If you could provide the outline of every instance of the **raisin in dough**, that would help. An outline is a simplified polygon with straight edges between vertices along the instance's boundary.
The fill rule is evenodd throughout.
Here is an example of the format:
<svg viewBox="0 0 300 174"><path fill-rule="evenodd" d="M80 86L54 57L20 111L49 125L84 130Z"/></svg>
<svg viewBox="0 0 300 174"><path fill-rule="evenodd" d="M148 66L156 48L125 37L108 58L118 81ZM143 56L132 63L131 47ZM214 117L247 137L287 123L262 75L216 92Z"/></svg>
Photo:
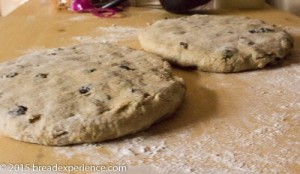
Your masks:
<svg viewBox="0 0 300 174"><path fill-rule="evenodd" d="M185 86L182 79L173 76L169 64L155 55L125 47L106 44L87 44L71 47L45 50L23 56L16 60L0 64L0 130L3 135L22 141L47 145L63 145L92 142L98 142L119 137L145 129L158 120L172 115L181 103L185 95Z"/></svg>
<svg viewBox="0 0 300 174"><path fill-rule="evenodd" d="M282 59L289 53L293 46L293 39L286 31L274 25L269 25L260 20L243 17L231 16L197 15L173 19L159 20L141 32L139 34L139 40L144 50L160 55L172 63L184 66L197 66L199 70L211 72L220 72L229 73L262 68L269 64L273 64Z"/></svg>

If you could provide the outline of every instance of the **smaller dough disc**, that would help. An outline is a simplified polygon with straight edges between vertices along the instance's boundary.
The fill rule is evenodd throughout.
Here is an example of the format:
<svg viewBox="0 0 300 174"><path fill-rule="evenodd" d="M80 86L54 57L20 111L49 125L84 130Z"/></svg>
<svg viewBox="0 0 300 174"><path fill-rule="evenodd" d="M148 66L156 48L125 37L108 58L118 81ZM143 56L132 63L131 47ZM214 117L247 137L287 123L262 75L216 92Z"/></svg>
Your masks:
<svg viewBox="0 0 300 174"><path fill-rule="evenodd" d="M144 30L139 35L139 40L144 50L160 55L172 63L182 66L197 66L199 70L211 72L221 72L225 73L234 72L264 68L267 64L274 64L288 55L293 46L293 39L286 31L274 25L269 25L260 20L254 19L250 19L245 17L231 16L199 15L171 19L159 20Z"/></svg>

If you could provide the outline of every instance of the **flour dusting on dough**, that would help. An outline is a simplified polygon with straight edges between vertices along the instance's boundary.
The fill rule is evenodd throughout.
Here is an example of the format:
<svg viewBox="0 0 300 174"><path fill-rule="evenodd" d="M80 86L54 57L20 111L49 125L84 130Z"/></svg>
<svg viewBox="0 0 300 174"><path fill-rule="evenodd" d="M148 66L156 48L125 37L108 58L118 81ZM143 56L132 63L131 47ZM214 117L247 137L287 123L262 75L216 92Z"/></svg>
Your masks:
<svg viewBox="0 0 300 174"><path fill-rule="evenodd" d="M299 137L300 117L299 113L300 107L300 95L299 91L300 81L300 48L295 48L291 57L284 61L283 65L265 70L255 71L233 74L222 74L200 73L200 85L212 91L222 91L217 93L218 107L231 107L222 113L215 112L213 118L209 120L199 121L181 128L155 134L156 125L152 128L147 132L117 140L98 144L73 146L74 147L55 147L55 154L61 158L70 158L79 155L84 162L94 164L125 164L129 166L152 166L156 171L164 174L185 173L247 174L260 173L281 173L290 174L298 172L291 170L300 166L300 142ZM293 28L293 35L300 35L299 28ZM157 125L159 127L172 122L172 120ZM238 101L229 100L226 95L230 96ZM198 134L195 130L201 130ZM188 97L186 103L190 102ZM189 82L187 87L189 92Z"/></svg>

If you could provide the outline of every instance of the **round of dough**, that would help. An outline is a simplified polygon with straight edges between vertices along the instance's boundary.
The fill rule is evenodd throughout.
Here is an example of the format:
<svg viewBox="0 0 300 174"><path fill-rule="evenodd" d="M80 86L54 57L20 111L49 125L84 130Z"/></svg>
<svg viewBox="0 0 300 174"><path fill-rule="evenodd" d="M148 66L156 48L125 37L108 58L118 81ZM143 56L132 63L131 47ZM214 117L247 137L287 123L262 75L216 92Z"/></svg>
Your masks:
<svg viewBox="0 0 300 174"><path fill-rule="evenodd" d="M99 43L97 44L89 44L63 48L43 50L21 57L17 60L0 64L0 133L4 135L18 140L46 145L63 145L92 142L98 142L134 133L147 128L152 124L173 114L184 99L186 89L182 79L172 76L170 65L155 55L125 47Z"/></svg>
<svg viewBox="0 0 300 174"><path fill-rule="evenodd" d="M274 64L284 58L290 51L293 46L293 39L286 31L274 25L269 25L260 20L243 17L231 16L199 15L171 19L159 20L141 32L139 34L139 40L144 50L160 55L172 63L182 66L195 66L201 71L229 73L262 68L269 64Z"/></svg>

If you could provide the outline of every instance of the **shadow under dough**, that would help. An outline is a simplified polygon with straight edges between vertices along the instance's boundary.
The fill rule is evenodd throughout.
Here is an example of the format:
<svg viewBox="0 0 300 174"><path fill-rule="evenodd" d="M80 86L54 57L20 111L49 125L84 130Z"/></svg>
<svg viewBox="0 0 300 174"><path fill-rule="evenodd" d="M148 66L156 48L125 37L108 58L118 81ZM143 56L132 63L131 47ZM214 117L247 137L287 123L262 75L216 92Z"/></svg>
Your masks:
<svg viewBox="0 0 300 174"><path fill-rule="evenodd" d="M186 71L177 69L174 74L184 79L186 84L187 90L187 94L182 104L174 115L167 119L157 123L148 129L147 132L153 134L157 134L175 130L184 127L188 126L192 124L200 122L204 122L213 118L217 110L217 99L216 94L212 91L202 86L200 80L199 71Z"/></svg>
<svg viewBox="0 0 300 174"><path fill-rule="evenodd" d="M283 68L284 66L288 66L292 64L300 64L300 32L299 35L292 35L294 39L294 47L290 55L289 54L283 62L283 66L282 64Z"/></svg>

